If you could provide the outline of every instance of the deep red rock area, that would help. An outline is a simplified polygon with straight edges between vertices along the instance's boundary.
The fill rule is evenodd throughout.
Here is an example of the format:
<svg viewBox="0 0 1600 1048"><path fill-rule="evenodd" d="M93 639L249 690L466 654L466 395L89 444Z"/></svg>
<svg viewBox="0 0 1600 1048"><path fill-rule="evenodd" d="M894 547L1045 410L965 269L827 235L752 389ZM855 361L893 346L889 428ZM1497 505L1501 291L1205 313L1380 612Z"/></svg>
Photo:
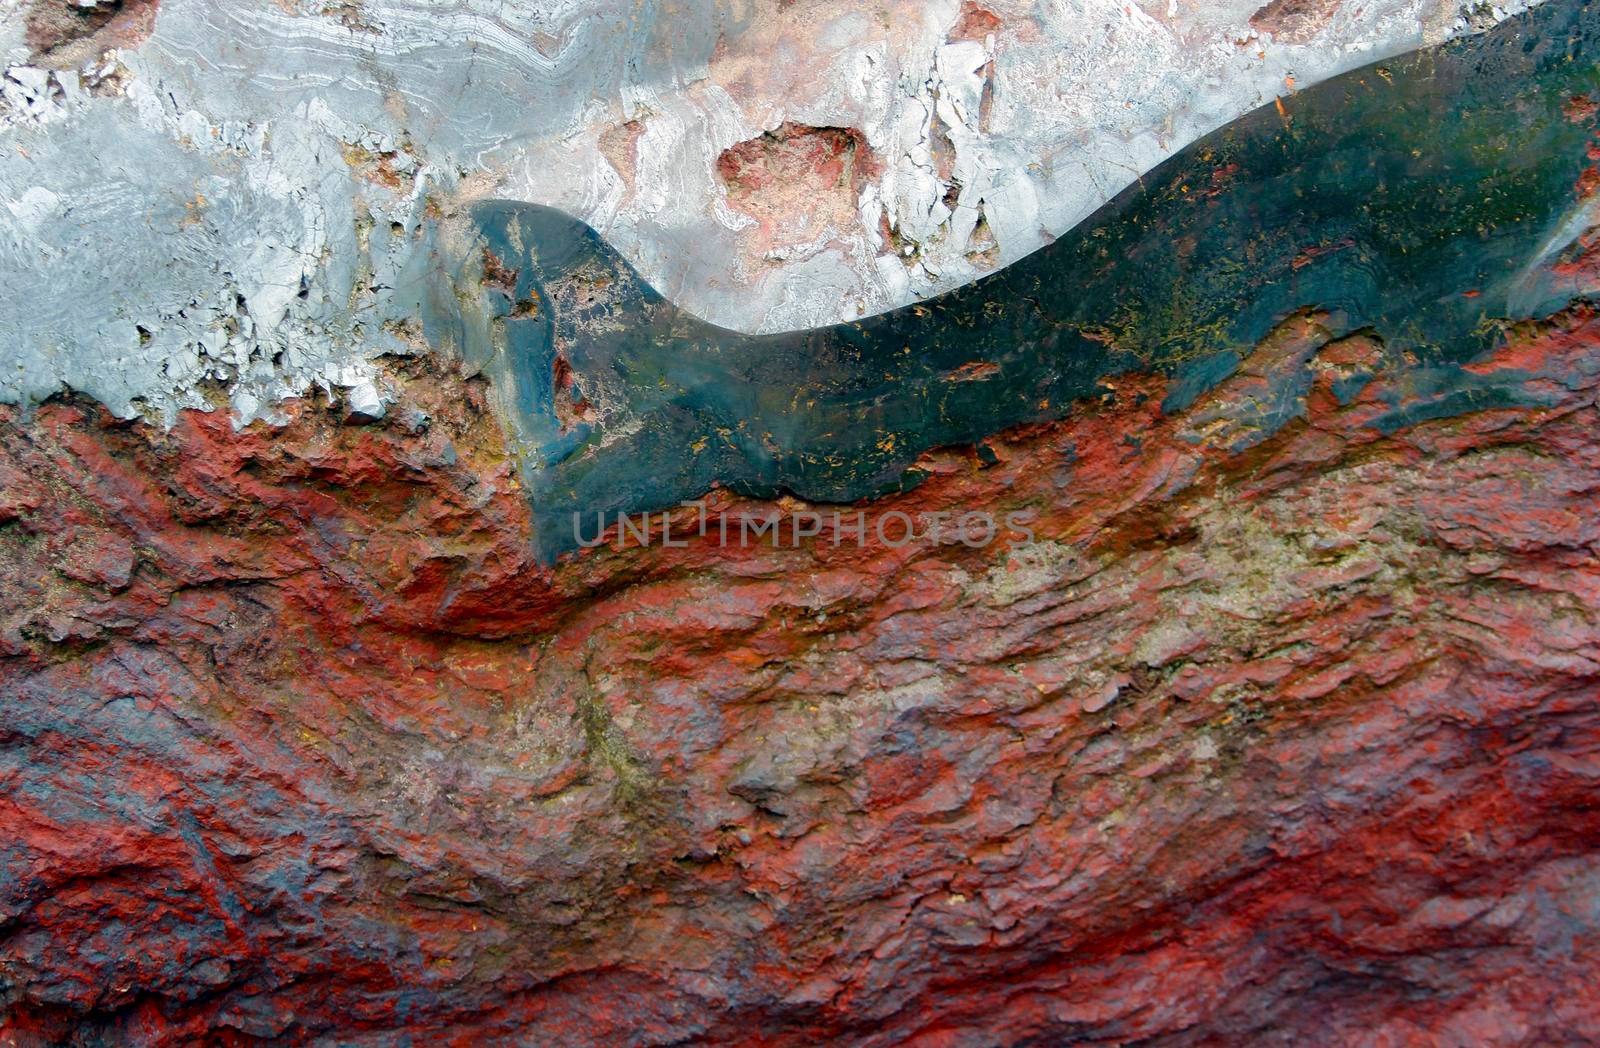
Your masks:
<svg viewBox="0 0 1600 1048"><path fill-rule="evenodd" d="M810 1044L1535 1045L1600 1043L1600 560L1600 318L1578 313L1521 332L1469 374L1520 393L1430 408L1438 383L1367 338L1331 341L1312 316L1289 321L1232 379L1179 415L1161 415L1165 379L1127 376L1072 418L926 458L927 482L869 512L1019 514L1038 541L837 545L828 530L791 548L725 546L676 515L684 547L597 548L548 570L529 555L528 512L479 384L417 365L395 375L403 403L382 423L357 426L307 400L284 427L234 430L222 414L186 413L169 433L63 400L0 423L0 1044ZM714 497L717 513L804 512Z"/></svg>

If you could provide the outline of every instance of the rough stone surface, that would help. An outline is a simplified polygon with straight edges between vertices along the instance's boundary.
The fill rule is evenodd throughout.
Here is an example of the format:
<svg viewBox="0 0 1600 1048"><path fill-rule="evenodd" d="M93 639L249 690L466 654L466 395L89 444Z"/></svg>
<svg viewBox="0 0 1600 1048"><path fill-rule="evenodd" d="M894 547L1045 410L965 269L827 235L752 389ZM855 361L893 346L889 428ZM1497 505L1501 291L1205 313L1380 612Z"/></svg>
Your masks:
<svg viewBox="0 0 1600 1048"><path fill-rule="evenodd" d="M179 409L227 407L238 419L274 418L280 402L319 387L374 399L378 356L417 351L426 269L441 247L423 232L428 218L492 198L555 206L600 230L656 288L694 314L738 331L786 331L877 313L961 284L1040 248L1193 140L1254 108L1348 69L1490 26L1527 5L1517 0L1464 13L1458 0L1373 0L1313 5L1317 18L1258 15L1256 0L1027 0L837 3L820 0L228 0L0 0L0 327L0 402L37 402L67 387L97 398L119 416L170 420ZM836 128L876 161L832 182L833 151L757 150L737 188L721 177L720 157L791 127ZM825 182L825 206L794 211L798 187Z"/></svg>
<svg viewBox="0 0 1600 1048"><path fill-rule="evenodd" d="M1554 1045L1600 1044L1600 377L1593 66L1585 33L1522 39L1523 26L1593 20L1580 0L1538 7L1409 0L960 2L359 0L0 0L0 410L0 1046L249 1044ZM535 535L563 497L642 478L676 494L759 474L681 471L713 442L835 464L882 454L911 489L854 508L736 497L726 490L541 560ZM1189 226L1127 209L1143 239L1088 226L1084 271L1036 254L967 311L909 305L938 338L867 341L895 317L820 334L705 337L695 314L749 333L820 323L902 304L1028 253L1195 137L1264 101L1267 154L1316 153L1286 170L1196 148L1200 166L1163 169ZM1376 122L1316 117L1344 84L1271 101L1366 60L1500 25L1453 59L1370 66ZM1134 353L1124 324L1068 346L1057 328L1079 299L1115 305L1123 291L1156 301L1137 334L1159 350L1203 333L1205 354ZM635 380L665 421L726 407L726 426L647 429L605 377ZM1018 358L1074 386L998 416ZM1465 63L1461 104L1406 90L1407 69ZM503 341L436 336L439 300ZM1003 319L1015 302L1052 322L1036 345ZM1479 47L1522 56L1533 79L1472 58ZM1321 150L1325 123L1384 146ZM599 426L609 464L575 457L586 427ZM896 382L895 353L932 372L938 385ZM844 409L825 398L853 382L885 384ZM1100 369L1091 349L1115 343L1130 360Z"/></svg>
<svg viewBox="0 0 1600 1048"><path fill-rule="evenodd" d="M1517 331L1472 373L1523 390L1522 405L1476 411L1368 336L1330 340L1316 313L1291 317L1221 387L1164 416L1165 378L1129 376L1070 418L925 457L923 486L866 508L955 538L932 514L981 509L1033 531L982 545L834 541L830 528L794 547L727 548L679 511L674 545L599 547L545 569L530 558L527 509L477 381L390 361L395 400L377 422L314 399L289 403L282 429L186 410L169 431L61 398L0 424L0 1044L166 1044L249 1042L639 1044L1582 1044L1600 1041L1592 974L1600 957L1600 513L1600 319L1581 309ZM811 509L711 497L712 520Z"/></svg>

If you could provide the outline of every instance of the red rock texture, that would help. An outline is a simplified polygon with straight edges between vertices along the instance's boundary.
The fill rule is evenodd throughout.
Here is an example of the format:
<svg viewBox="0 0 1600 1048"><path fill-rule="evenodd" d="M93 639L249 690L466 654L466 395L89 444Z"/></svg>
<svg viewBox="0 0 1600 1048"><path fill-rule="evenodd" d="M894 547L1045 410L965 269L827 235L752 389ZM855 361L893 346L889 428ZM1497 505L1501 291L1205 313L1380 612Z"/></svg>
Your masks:
<svg viewBox="0 0 1600 1048"><path fill-rule="evenodd" d="M86 4L71 0L32 0L25 13L9 15L25 19L25 38L35 61L59 68L70 68L98 58L109 49L135 47L149 37L153 30L160 0L97 0Z"/></svg>
<svg viewBox="0 0 1600 1048"><path fill-rule="evenodd" d="M926 458L927 483L869 511L1023 513L1038 542L836 546L826 532L796 548L730 548L693 536L683 548L597 549L546 570L529 559L527 511L476 383L417 368L399 377L404 406L379 425L340 426L340 412L301 402L280 430L192 412L167 433L62 401L0 427L0 1044L810 1044L1536 1045L1600 1043L1594 969L1600 958L1600 514L1600 318L1579 312L1526 331L1450 384L1503 383L1516 397L1442 395L1438 378L1361 337L1330 343L1313 316L1291 320L1220 389L1167 418L1163 378L1129 376L1070 420ZM719 496L713 506L731 515L768 509Z"/></svg>
<svg viewBox="0 0 1600 1048"><path fill-rule="evenodd" d="M1302 44L1310 42L1330 23L1340 9L1342 0L1272 0L1249 18L1251 26L1261 32L1271 34L1279 43Z"/></svg>
<svg viewBox="0 0 1600 1048"><path fill-rule="evenodd" d="M731 206L758 221L762 234L752 246L752 263L759 263L786 235L801 234L815 238L846 227L853 221L862 189L880 174L882 165L863 134L855 128L821 127L785 122L779 127L728 148L719 155L715 166Z"/></svg>

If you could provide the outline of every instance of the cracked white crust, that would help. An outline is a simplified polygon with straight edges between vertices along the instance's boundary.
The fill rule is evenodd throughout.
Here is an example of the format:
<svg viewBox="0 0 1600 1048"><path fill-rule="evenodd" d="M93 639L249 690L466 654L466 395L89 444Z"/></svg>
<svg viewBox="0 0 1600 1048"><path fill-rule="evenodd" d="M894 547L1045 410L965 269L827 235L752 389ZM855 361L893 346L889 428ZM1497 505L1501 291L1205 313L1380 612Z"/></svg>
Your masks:
<svg viewBox="0 0 1600 1048"><path fill-rule="evenodd" d="M0 332L0 401L36 401L67 385L96 397L116 413L171 419L176 409L229 403L239 420L272 416L273 404L319 385L381 412L378 354L413 351L429 261L419 230L426 210L489 195L557 206L589 221L681 307L728 327L756 332L811 326L891 308L962 283L1037 249L1193 139L1277 96L1350 68L1492 24L1525 4L1477 9L1469 20L1453 0L1347 0L1306 43L1280 44L1249 27L1257 3L1210 0L992 0L988 18L964 19L961 0L794 0L228 0L164 0L150 40L72 72L30 66L20 0L0 1ZM843 207L760 222L731 202L716 165L722 151L785 124L858 129L877 162Z"/></svg>

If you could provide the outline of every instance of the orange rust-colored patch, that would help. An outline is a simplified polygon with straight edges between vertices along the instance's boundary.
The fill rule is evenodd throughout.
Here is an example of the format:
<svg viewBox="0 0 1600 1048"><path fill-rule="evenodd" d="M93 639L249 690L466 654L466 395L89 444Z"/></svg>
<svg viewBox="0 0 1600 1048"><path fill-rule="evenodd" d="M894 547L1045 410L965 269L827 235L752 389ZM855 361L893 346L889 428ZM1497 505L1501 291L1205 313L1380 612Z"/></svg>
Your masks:
<svg viewBox="0 0 1600 1048"><path fill-rule="evenodd" d="M952 380L964 382L985 380L995 375L1001 370L999 365L989 362L970 362L955 369L948 374Z"/></svg>
<svg viewBox="0 0 1600 1048"><path fill-rule="evenodd" d="M512 296L520 275L520 270L507 266L491 249L483 248L484 283L497 288Z"/></svg>
<svg viewBox="0 0 1600 1048"><path fill-rule="evenodd" d="M965 40L983 43L989 35L998 33L1004 26L1002 19L991 11L970 0L965 0L957 20L948 37L951 42Z"/></svg>
<svg viewBox="0 0 1600 1048"><path fill-rule="evenodd" d="M1316 259L1354 246L1354 240L1347 237L1330 244L1313 246L1305 249L1291 261L1293 271L1298 271L1313 263Z"/></svg>
<svg viewBox="0 0 1600 1048"><path fill-rule="evenodd" d="M645 130L643 122L635 119L607 129L599 136L598 147L600 152L618 173L631 193L638 162L638 144Z"/></svg>
<svg viewBox="0 0 1600 1048"><path fill-rule="evenodd" d="M394 164L397 154L392 151L374 153L360 146L347 143L341 146L342 155L347 164L357 176L371 183L383 186L398 193L405 189L410 179L395 168Z"/></svg>

